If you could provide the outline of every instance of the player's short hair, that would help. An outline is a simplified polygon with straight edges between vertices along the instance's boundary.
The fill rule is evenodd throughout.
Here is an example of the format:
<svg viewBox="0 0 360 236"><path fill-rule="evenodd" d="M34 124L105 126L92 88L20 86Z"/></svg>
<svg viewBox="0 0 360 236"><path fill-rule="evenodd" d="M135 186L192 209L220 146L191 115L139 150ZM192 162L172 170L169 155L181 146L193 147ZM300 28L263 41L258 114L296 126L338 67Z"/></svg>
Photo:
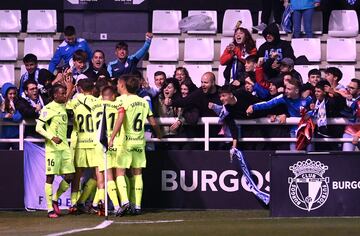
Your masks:
<svg viewBox="0 0 360 236"><path fill-rule="evenodd" d="M57 84L53 85L53 86L51 90L51 95L53 99L54 97L54 95L59 92L60 89L64 89L66 92L66 87L60 84Z"/></svg>
<svg viewBox="0 0 360 236"><path fill-rule="evenodd" d="M86 62L87 60L87 53L84 51L80 49L78 51L77 49L74 53L72 59L74 60L72 61L77 61Z"/></svg>
<svg viewBox="0 0 360 236"><path fill-rule="evenodd" d="M165 72L161 71L156 71L154 74L154 78L155 76L159 76L162 75L166 80L166 76Z"/></svg>
<svg viewBox="0 0 360 236"><path fill-rule="evenodd" d="M248 56L247 56L245 60L247 61L245 62L250 62L257 63L258 59L256 55L250 55Z"/></svg>
<svg viewBox="0 0 360 236"><path fill-rule="evenodd" d="M122 79L125 81L125 85L128 92L128 93L135 94L137 94L136 93L140 87L140 81L139 77L135 75L127 74L128 75L123 75L119 78Z"/></svg>
<svg viewBox="0 0 360 236"><path fill-rule="evenodd" d="M128 50L128 44L124 41L123 40L119 41L116 45L116 49L123 49Z"/></svg>
<svg viewBox="0 0 360 236"><path fill-rule="evenodd" d="M67 36L72 36L76 34L76 31L74 26L68 25L70 26L66 26L64 30L64 35Z"/></svg>
<svg viewBox="0 0 360 236"><path fill-rule="evenodd" d="M329 82L326 80L321 80L316 84L315 88L321 89L323 91L325 90L325 86L331 86Z"/></svg>
<svg viewBox="0 0 360 236"><path fill-rule="evenodd" d="M106 86L102 89L101 93L103 97L105 94L105 93L109 93L113 95L116 94L116 93L113 87L111 86Z"/></svg>
<svg viewBox="0 0 360 236"><path fill-rule="evenodd" d="M29 85L29 84L33 84L37 86L38 86L38 83L33 79L29 79L25 81L23 85L23 89L24 91L27 90L27 89Z"/></svg>
<svg viewBox="0 0 360 236"><path fill-rule="evenodd" d="M233 93L232 88L232 86L230 85L223 85L223 86L219 88L218 93L219 95L223 93Z"/></svg>
<svg viewBox="0 0 360 236"><path fill-rule="evenodd" d="M310 77L312 75L317 75L321 77L321 71L318 69L314 69L316 68L312 69L308 72L308 77Z"/></svg>
<svg viewBox="0 0 360 236"><path fill-rule="evenodd" d="M94 88L94 84L92 80L90 79L82 79L77 82L77 86L81 88L84 92L92 92Z"/></svg>
<svg viewBox="0 0 360 236"><path fill-rule="evenodd" d="M331 74L336 77L337 77L337 82L339 82L342 78L343 75L340 69L336 67L328 67L325 71L325 73L327 73Z"/></svg>
<svg viewBox="0 0 360 236"><path fill-rule="evenodd" d="M23 59L23 63L25 64L26 63L32 63L30 62L37 64L38 62L37 56L31 53L27 54L26 54Z"/></svg>

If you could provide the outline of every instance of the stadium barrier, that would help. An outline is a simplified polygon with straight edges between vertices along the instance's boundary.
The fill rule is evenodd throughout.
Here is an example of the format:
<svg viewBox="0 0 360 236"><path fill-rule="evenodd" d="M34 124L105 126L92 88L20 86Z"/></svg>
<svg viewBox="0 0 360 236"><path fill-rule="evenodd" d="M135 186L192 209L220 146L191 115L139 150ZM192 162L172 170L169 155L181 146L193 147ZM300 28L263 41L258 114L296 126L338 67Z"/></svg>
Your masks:
<svg viewBox="0 0 360 236"><path fill-rule="evenodd" d="M200 142L204 143L204 151L209 151L210 142L229 142L233 140L230 138L210 137L210 125L219 125L219 117L202 117L198 123L198 125L204 125L204 137L200 138L162 138L161 140L154 138L147 138L148 142ZM37 142L44 142L44 139L39 138L35 138L25 137L24 133L25 129L25 126L35 125L35 121L24 121L18 124L7 122L3 122L2 125L19 125L19 138L9 139L0 139L0 142L19 142L19 149L23 151L24 145L24 141ZM287 118L286 124L280 124L277 122L271 122L269 118L259 118L257 119L241 120L237 120L236 123L238 125L298 125L300 118ZM281 138L277 138L249 137L239 138L239 142L296 142L296 138L285 137ZM350 142L353 140L350 138L313 138L311 142ZM326 120L328 125L348 125L350 122L345 118L330 118ZM176 120L176 118L156 118L160 125L169 125L173 124Z"/></svg>

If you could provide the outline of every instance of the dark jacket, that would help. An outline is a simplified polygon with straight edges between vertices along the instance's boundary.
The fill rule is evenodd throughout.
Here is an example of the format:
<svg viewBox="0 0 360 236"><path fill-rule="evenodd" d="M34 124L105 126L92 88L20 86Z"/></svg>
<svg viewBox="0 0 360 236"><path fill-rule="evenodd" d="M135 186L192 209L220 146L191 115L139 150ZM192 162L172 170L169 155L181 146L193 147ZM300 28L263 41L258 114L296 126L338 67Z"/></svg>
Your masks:
<svg viewBox="0 0 360 236"><path fill-rule="evenodd" d="M284 58L290 58L295 60L294 52L290 42L285 40L281 40L279 31L278 27L275 22L267 26L263 32L264 39L269 34L274 36L274 40L271 42L266 42L261 45L257 53L258 57L264 57L264 72L269 79L273 78L278 76L279 71L271 68L271 66L275 60L280 61ZM270 54L275 51L278 55L278 57L274 59L270 58Z"/></svg>
<svg viewBox="0 0 360 236"><path fill-rule="evenodd" d="M216 104L221 105L221 102L219 98L218 91L220 87L216 85L216 89L214 93L209 93L205 94L201 88L196 89L195 91L184 98L178 98L172 101L172 105L175 107L181 107L188 108L195 107L199 110L201 118L202 117L216 117L217 115L214 111L208 108L208 103L211 102Z"/></svg>

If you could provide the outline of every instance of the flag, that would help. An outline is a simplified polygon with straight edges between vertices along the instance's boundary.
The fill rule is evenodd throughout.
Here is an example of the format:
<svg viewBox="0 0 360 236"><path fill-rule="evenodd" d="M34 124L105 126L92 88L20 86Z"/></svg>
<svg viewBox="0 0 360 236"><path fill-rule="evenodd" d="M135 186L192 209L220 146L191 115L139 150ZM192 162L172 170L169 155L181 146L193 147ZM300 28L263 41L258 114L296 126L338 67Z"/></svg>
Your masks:
<svg viewBox="0 0 360 236"><path fill-rule="evenodd" d="M107 125L106 107L105 104L103 108L103 113L99 128L98 133L98 138L103 147L105 153L106 152L108 151L108 142Z"/></svg>
<svg viewBox="0 0 360 236"><path fill-rule="evenodd" d="M270 201L270 194L264 192L259 189L252 178L244 157L241 151L235 148L233 155L236 159L238 159L240 167L242 171L246 181L247 186L249 187L251 192L257 197L265 204L268 205Z"/></svg>

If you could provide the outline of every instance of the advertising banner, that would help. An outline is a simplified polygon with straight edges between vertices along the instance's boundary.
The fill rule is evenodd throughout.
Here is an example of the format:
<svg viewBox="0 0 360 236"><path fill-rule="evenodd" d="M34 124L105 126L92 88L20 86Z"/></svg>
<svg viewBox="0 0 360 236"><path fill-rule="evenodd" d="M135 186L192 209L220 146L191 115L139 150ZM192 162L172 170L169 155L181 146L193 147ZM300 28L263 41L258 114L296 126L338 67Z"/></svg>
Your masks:
<svg viewBox="0 0 360 236"><path fill-rule="evenodd" d="M166 152L151 152L147 154L147 159L148 163L143 175L144 181L144 192L143 203L145 207L158 208L204 209L263 209L265 206L250 190L243 175L238 161L234 159L230 164L229 151L213 151L209 152L199 151L168 151ZM270 175L269 168L271 152L244 152L244 157L246 160L254 181L260 190L269 193L270 189L269 186Z"/></svg>
<svg viewBox="0 0 360 236"><path fill-rule="evenodd" d="M286 217L291 216L360 216L360 174L359 170L360 162L359 153L332 153L330 154L302 154L298 155L292 154L286 154L276 155L271 158L271 196L271 202L270 207L272 216L282 216Z"/></svg>

